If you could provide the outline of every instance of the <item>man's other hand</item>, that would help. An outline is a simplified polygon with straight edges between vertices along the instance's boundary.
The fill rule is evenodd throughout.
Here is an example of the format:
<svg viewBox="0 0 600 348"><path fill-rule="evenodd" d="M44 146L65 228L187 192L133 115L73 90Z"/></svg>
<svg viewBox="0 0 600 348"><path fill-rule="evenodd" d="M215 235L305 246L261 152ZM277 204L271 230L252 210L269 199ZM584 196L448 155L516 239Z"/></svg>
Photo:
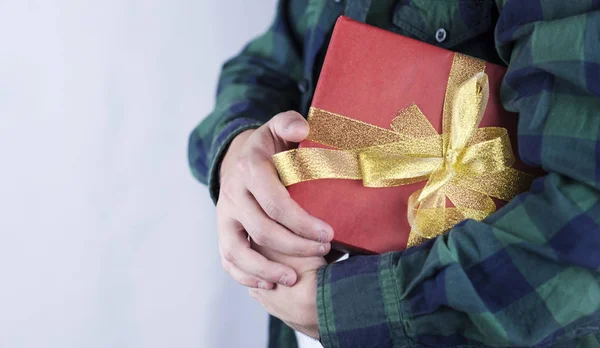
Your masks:
<svg viewBox="0 0 600 348"><path fill-rule="evenodd" d="M286 255L298 257L324 256L331 250L330 242L333 237L333 230L328 224L308 214L291 198L287 190L281 183L271 158L273 154L293 148L308 136L309 128L307 121L299 114L291 110L274 116L270 121L260 128L243 132L233 140L222 162L220 176L220 193L217 205L217 223L220 250L223 268L240 284L253 288L272 289L275 283L290 287L297 282L297 273L287 265L269 260L251 248L249 237L259 246Z"/></svg>

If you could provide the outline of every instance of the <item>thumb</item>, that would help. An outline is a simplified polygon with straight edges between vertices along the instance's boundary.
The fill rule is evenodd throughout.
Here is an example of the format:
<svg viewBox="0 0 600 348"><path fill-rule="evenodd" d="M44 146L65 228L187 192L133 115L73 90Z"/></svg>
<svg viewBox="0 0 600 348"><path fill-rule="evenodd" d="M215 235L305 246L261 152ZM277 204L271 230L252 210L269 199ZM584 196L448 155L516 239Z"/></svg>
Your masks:
<svg viewBox="0 0 600 348"><path fill-rule="evenodd" d="M297 143L307 138L309 133L309 125L305 118L297 112L293 111L288 111L275 115L269 122L269 128L273 134L275 136L285 141L290 142Z"/></svg>

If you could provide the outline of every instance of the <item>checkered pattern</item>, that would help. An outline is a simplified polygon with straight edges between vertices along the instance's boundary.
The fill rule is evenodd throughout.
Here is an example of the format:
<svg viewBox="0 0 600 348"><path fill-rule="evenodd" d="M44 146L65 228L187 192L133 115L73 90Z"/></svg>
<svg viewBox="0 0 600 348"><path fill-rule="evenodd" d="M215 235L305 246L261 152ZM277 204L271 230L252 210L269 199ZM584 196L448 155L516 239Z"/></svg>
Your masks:
<svg viewBox="0 0 600 348"><path fill-rule="evenodd" d="M320 269L317 300L321 338L324 347L523 346L591 347L600 345L600 0L405 0L281 1L272 27L223 67L215 109L190 136L189 154L192 171L201 182L209 184L213 200L219 195L218 166L229 141L243 130L260 126L276 113L290 109L305 113L309 106L334 21L341 13L398 33L493 62L505 61L509 69L501 92L506 109L519 113L519 155L525 162L542 167L549 174L535 181L530 191L518 197L483 222L464 221L447 234L409 251L358 257ZM296 347L293 331L273 317L270 328L270 347ZM435 31L445 27L448 39L439 44L435 39Z"/></svg>

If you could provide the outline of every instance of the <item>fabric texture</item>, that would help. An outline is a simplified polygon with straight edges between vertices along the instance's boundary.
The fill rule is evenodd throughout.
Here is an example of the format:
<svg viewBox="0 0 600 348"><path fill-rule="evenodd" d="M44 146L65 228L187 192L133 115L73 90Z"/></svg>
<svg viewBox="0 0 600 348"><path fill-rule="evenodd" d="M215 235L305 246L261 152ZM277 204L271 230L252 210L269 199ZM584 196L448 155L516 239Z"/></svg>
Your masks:
<svg viewBox="0 0 600 348"><path fill-rule="evenodd" d="M363 0L323 1L281 0L271 28L223 66L215 110L190 134L189 159L193 174L208 186L215 202L219 191L218 171L221 159L232 139L243 130L260 126L280 111L295 110L306 115L335 20L342 13L392 31L495 63L504 62L509 68L502 87L503 107L519 114L519 155L526 163L543 168L549 174L535 181L530 189L482 222L467 220L453 228L450 232L414 249L380 255L353 257L319 270L317 299L320 335L324 347L475 347L480 346L591 347L600 345L600 0L448 0L444 1L410 0L373 2ZM275 318L271 318L269 347L297 347L294 331ZM443 28L447 36L439 43L435 32Z"/></svg>

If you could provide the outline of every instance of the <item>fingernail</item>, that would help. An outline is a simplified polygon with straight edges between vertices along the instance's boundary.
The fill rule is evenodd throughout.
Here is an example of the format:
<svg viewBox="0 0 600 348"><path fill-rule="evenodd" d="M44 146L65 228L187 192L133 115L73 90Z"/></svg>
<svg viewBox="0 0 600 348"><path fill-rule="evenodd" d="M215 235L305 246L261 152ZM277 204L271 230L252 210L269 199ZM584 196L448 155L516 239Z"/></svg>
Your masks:
<svg viewBox="0 0 600 348"><path fill-rule="evenodd" d="M266 285L264 281L263 282L262 280L258 282L258 288L261 289L266 289Z"/></svg>
<svg viewBox="0 0 600 348"><path fill-rule="evenodd" d="M327 233L323 230L320 230L319 233L318 242L323 243L325 242L327 237Z"/></svg>
<svg viewBox="0 0 600 348"><path fill-rule="evenodd" d="M319 247L319 252L321 255L325 255L325 247L326 246L322 245L320 246Z"/></svg>
<svg viewBox="0 0 600 348"><path fill-rule="evenodd" d="M282 275L278 282L280 284L284 286L287 286L287 280L288 282L287 275L283 274L285 275Z"/></svg>
<svg viewBox="0 0 600 348"><path fill-rule="evenodd" d="M306 123L307 122L303 121L298 120L300 121L295 121L287 125L287 126L285 129L286 133L287 132L291 131L298 127L305 127Z"/></svg>

